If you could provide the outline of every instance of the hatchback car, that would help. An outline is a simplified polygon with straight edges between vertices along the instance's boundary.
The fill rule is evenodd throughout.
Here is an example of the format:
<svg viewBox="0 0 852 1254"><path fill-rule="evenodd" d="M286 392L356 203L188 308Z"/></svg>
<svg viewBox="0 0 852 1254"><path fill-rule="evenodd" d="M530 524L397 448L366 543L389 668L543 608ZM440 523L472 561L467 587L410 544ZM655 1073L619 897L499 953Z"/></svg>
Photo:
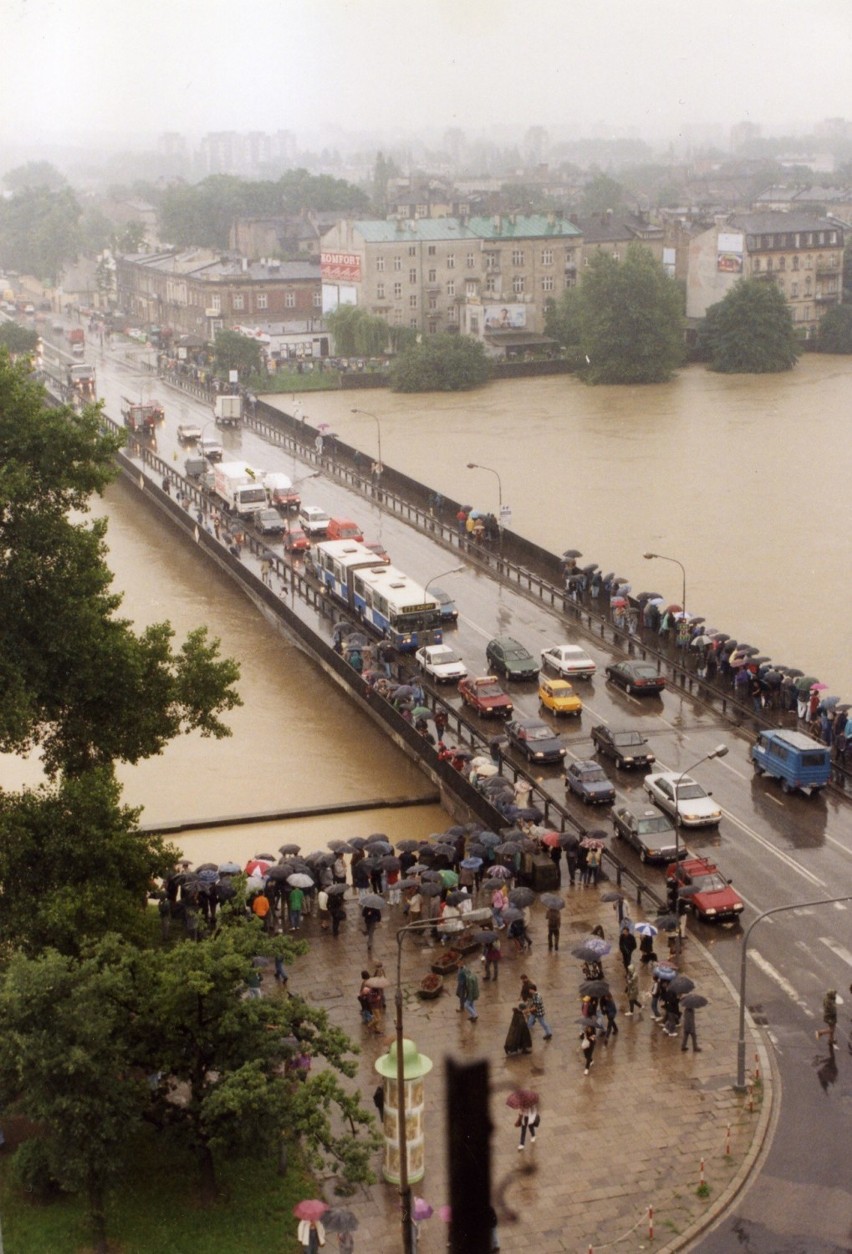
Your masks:
<svg viewBox="0 0 852 1254"><path fill-rule="evenodd" d="M512 637L505 636L492 639L486 647L486 657L492 669L509 679L520 680L531 680L537 678L540 668L536 664L532 654L521 644Z"/></svg>
<svg viewBox="0 0 852 1254"><path fill-rule="evenodd" d="M442 644L426 646L416 651L415 657L422 671L438 682L460 681L467 676L467 669L460 655L449 646Z"/></svg>
<svg viewBox="0 0 852 1254"><path fill-rule="evenodd" d="M722 816L721 809L703 787L690 777L673 772L647 775L644 785L650 799L673 817L678 825L694 827L703 826L718 826Z"/></svg>
<svg viewBox="0 0 852 1254"><path fill-rule="evenodd" d="M284 530L284 523L277 510L270 508L258 510L253 517L254 526L258 533L264 535L281 535Z"/></svg>
<svg viewBox="0 0 852 1254"><path fill-rule="evenodd" d="M316 506L302 504L298 516L299 523L305 533L311 538L325 537L331 520L327 512Z"/></svg>
<svg viewBox="0 0 852 1254"><path fill-rule="evenodd" d="M646 769L655 762L655 755L645 748L647 740L640 732L633 730L614 730L605 724L599 724L592 728L592 739L598 752L613 759L618 768L635 768Z"/></svg>
<svg viewBox="0 0 852 1254"><path fill-rule="evenodd" d="M566 752L559 739L544 722L534 719L510 720L506 725L506 736L512 746L524 754L531 762L544 763L559 763L564 759Z"/></svg>
<svg viewBox="0 0 852 1254"><path fill-rule="evenodd" d="M500 686L495 676L485 676L483 677L469 677L459 682L458 689L464 704L469 706L482 717L506 718L513 713L513 702Z"/></svg>
<svg viewBox="0 0 852 1254"><path fill-rule="evenodd" d="M285 552L290 553L303 554L309 551L310 547L310 541L308 537L301 528L292 527L284 533L284 548Z"/></svg>
<svg viewBox="0 0 852 1254"><path fill-rule="evenodd" d="M574 793L581 798L584 804L611 804L615 799L615 789L600 766L595 762L586 760L571 763L567 769L565 777L566 789Z"/></svg>
<svg viewBox="0 0 852 1254"><path fill-rule="evenodd" d="M615 809L611 815L616 836L621 837L636 850L642 862L671 862L677 857L683 858L689 856L688 850L677 842L675 827L668 816L656 810L636 810L623 806Z"/></svg>
<svg viewBox="0 0 852 1254"><path fill-rule="evenodd" d="M635 661L623 661L606 666L606 678L614 684L621 687L630 695L653 695L663 690L666 685L665 677L658 673L655 667L647 662Z"/></svg>
<svg viewBox="0 0 852 1254"><path fill-rule="evenodd" d="M553 646L541 651L541 658L542 666L551 668L564 678L573 679L589 679L596 673L596 664L590 656L580 646L566 644Z"/></svg>
<svg viewBox="0 0 852 1254"><path fill-rule="evenodd" d="M570 715L579 716L582 710L582 701L576 694L571 684L562 679L553 679L540 675L538 692L540 704L556 715Z"/></svg>
<svg viewBox="0 0 852 1254"><path fill-rule="evenodd" d="M183 444L195 442L201 439L202 433L202 429L200 425L195 423L178 424L177 431L177 437L179 442Z"/></svg>
<svg viewBox="0 0 852 1254"><path fill-rule="evenodd" d="M224 446L217 440L210 437L203 437L199 442L199 447L201 454L210 461L221 461L224 455Z"/></svg>
<svg viewBox="0 0 852 1254"><path fill-rule="evenodd" d="M700 918L708 922L737 919L744 909L743 900L714 864L707 859L693 857L671 865L666 870L667 885L676 885L684 894L683 899L689 908Z"/></svg>
<svg viewBox="0 0 852 1254"><path fill-rule="evenodd" d="M441 588L433 585L430 590L430 593L438 603L440 608L442 622L445 626L455 624L458 619L458 611L455 602L448 592Z"/></svg>

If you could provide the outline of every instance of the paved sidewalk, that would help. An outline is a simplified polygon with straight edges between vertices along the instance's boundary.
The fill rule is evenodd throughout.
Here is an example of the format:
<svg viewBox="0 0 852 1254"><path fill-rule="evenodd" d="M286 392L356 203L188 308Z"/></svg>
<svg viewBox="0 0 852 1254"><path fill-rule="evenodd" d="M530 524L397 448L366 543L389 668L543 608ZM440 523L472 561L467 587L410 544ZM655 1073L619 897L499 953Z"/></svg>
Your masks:
<svg viewBox="0 0 852 1254"><path fill-rule="evenodd" d="M444 978L444 994L435 1001L420 1001L415 991L436 950L423 947L426 934L407 936L403 943L404 1032L436 1065L426 1080L426 1176L412 1191L432 1203L436 1215L420 1225L419 1251L446 1251L447 1229L436 1212L447 1199L443 1065L447 1053L459 1059L487 1058L491 1064L494 1198L503 1252L649 1249L649 1207L653 1207L654 1250L691 1249L697 1235L739 1190L763 1143L772 1105L772 1083L760 1038L748 1030L747 1066L761 1074L749 1111L749 1098L733 1092L739 1013L733 990L704 947L689 937L679 966L711 1004L696 1012L700 1053L682 1052L680 1040L666 1036L650 1017L650 970L638 966L644 1009L625 1018L623 967L617 947L617 922L612 905L601 902L599 889L566 887L559 953L548 954L543 908L533 906L532 953L514 955L514 944L504 940L498 982L485 982L478 951L468 960L480 979L479 1022L457 1012L454 974ZM349 908L349 920L336 941L310 918L303 931L311 952L292 965L289 987L319 1005L362 1046L360 1084L366 1106L379 1080L372 1066L392 1039L398 927L406 921L398 908L387 910L376 935L371 963L382 960L393 985L388 991L387 1037L376 1037L361 1025L357 1000L360 970L369 963L356 909ZM619 1007L618 1032L606 1048L599 1042L589 1077L583 1075L578 1026L580 964L569 951L599 923L614 950L603 962ZM381 1180L345 1202L359 1215L356 1251L401 1249L398 1191ZM507 1059L503 1048L513 1005L517 1003L522 971L537 982L554 1035L546 1044L539 1025L534 1026L532 1053ZM541 1093L541 1125L536 1143L519 1154L515 1113L504 1105L509 1090L524 1085ZM707 1196L700 1196L702 1158ZM659 937L658 953L665 954L665 938Z"/></svg>

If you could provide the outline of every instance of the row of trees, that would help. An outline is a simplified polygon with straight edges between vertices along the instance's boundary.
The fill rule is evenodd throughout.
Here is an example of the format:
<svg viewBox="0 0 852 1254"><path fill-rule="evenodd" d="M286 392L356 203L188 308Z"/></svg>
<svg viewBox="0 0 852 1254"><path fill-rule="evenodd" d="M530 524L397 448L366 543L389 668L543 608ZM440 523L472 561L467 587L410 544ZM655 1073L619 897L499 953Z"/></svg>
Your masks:
<svg viewBox="0 0 852 1254"><path fill-rule="evenodd" d="M296 998L245 999L256 956L293 955L301 948L290 940L266 937L245 913L240 894L220 909L216 930L198 944L151 945L151 884L172 870L178 853L159 836L139 832L139 811L123 805L114 767L153 756L180 734L227 736L226 714L239 704L237 666L202 627L178 643L167 621L138 632L123 618L106 561L105 525L88 517L88 499L112 481L118 438L101 430L95 406L82 412L48 407L26 364L0 355L0 751L41 754L46 780L38 787L0 794L0 934L4 942L0 975L0 1107L16 1106L38 1129L15 1157L21 1179L85 1193L97 1249L106 1250L106 1198L144 1122L195 1154L205 1196L216 1190L216 1160L223 1154L278 1150L283 1143L297 1145L309 1165L352 1181L369 1179L374 1137L371 1118L343 1082L354 1073L351 1045L323 1014ZM286 1070L289 1057L306 1044L326 1065L302 1082Z"/></svg>

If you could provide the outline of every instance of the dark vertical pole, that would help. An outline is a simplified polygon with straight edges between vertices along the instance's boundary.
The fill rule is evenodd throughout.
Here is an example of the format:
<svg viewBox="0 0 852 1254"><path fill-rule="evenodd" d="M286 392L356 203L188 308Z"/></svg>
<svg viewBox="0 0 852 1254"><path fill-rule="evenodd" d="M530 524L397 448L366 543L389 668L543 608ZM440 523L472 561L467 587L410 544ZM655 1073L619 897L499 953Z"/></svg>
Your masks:
<svg viewBox="0 0 852 1254"><path fill-rule="evenodd" d="M450 1248L454 1254L490 1254L491 1154L490 1140L492 1129L489 1113L489 1067L486 1061L464 1064L448 1058L446 1064L446 1096L451 1218L450 1231Z"/></svg>

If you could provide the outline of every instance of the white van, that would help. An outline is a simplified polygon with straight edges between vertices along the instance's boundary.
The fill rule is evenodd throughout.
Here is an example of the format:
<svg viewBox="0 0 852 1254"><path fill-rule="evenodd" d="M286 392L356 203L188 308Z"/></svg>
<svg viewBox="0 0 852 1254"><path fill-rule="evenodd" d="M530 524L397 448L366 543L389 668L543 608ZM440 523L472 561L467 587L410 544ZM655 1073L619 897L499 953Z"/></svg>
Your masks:
<svg viewBox="0 0 852 1254"><path fill-rule="evenodd" d="M300 526L309 538L321 537L327 534L330 518L327 512L318 507L309 505L302 505L299 510L298 518Z"/></svg>

